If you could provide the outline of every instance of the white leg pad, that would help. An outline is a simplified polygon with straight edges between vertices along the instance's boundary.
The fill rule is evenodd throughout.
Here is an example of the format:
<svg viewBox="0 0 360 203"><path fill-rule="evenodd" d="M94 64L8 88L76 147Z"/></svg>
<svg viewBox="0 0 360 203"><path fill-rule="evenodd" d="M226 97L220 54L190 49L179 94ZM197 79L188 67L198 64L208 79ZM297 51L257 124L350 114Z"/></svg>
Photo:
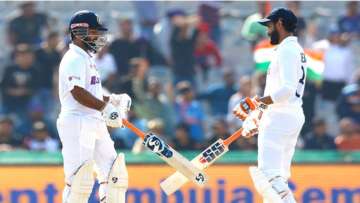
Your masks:
<svg viewBox="0 0 360 203"><path fill-rule="evenodd" d="M282 191L278 192L276 188L270 183L268 179L261 170L260 170L256 167L250 167L249 170L250 174L255 186L256 190L262 195L265 200L265 202L272 203L283 203L283 200L281 195L282 193Z"/></svg>
<svg viewBox="0 0 360 203"><path fill-rule="evenodd" d="M94 161L90 160L92 161L87 161L82 165L79 168L74 174L72 178L70 189L69 193L64 201L66 203L87 203L90 195L92 191L95 180L93 173Z"/></svg>
<svg viewBox="0 0 360 203"><path fill-rule="evenodd" d="M271 183L272 187L278 194L282 199L284 203L296 203L296 202L292 193L285 178L284 178L280 176L275 176L268 181Z"/></svg>
<svg viewBox="0 0 360 203"><path fill-rule="evenodd" d="M70 195L70 190L71 188L68 184L67 182L63 190L62 197L62 203L66 203L69 195Z"/></svg>
<svg viewBox="0 0 360 203"><path fill-rule="evenodd" d="M126 193L128 186L128 174L125 163L125 157L123 153L119 153L110 171L109 176L107 180L107 186L105 189L105 195L106 196L101 198L101 203L125 203L126 197Z"/></svg>

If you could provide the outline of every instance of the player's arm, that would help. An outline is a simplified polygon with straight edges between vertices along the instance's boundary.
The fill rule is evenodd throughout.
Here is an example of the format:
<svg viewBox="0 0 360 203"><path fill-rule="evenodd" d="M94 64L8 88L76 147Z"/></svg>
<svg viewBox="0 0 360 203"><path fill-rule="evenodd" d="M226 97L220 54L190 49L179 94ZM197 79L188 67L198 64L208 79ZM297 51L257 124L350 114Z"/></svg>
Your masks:
<svg viewBox="0 0 360 203"><path fill-rule="evenodd" d="M104 102L108 102L110 100L110 96L103 96L103 100Z"/></svg>
<svg viewBox="0 0 360 203"><path fill-rule="evenodd" d="M266 96L259 98L259 101L267 105L270 105L274 103L271 97L272 96Z"/></svg>
<svg viewBox="0 0 360 203"><path fill-rule="evenodd" d="M125 118L125 113L119 111L109 102L105 102L97 98L85 89L86 79L86 63L80 58L75 58L72 60L66 61L64 65L64 72L62 76L62 80L70 93L71 93L74 99L81 104L89 108L101 111L107 125L111 127L122 127L122 118Z"/></svg>
<svg viewBox="0 0 360 203"><path fill-rule="evenodd" d="M98 99L86 90L83 88L75 85L71 91L71 93L75 100L79 102L81 104L89 108L95 109L101 112L102 113L104 118L107 125L111 127L122 127L122 119L126 117L124 112L119 112L119 110L113 105L111 103L102 101Z"/></svg>
<svg viewBox="0 0 360 203"><path fill-rule="evenodd" d="M63 72L60 76L62 81L67 90L69 91L75 100L86 107L100 111L104 108L105 104L106 103L97 98L89 92L85 88L87 82L86 77L87 72L86 71L87 67L86 62L83 58L74 56L63 63Z"/></svg>
<svg viewBox="0 0 360 203"><path fill-rule="evenodd" d="M300 63L300 55L296 51L287 49L286 49L279 50L278 56L279 60L278 62L279 64L279 69L281 88L280 88L272 94L270 95L265 96L259 99L259 101L265 104L270 105L274 103L282 102L285 101L295 94L299 78L297 78L297 73Z"/></svg>
<svg viewBox="0 0 360 203"><path fill-rule="evenodd" d="M299 81L298 74L297 74L299 67L301 63L301 55L296 50L292 50L288 48L284 48L284 49L279 50L278 56L279 60L278 59L279 71L280 81L281 87L276 91L269 95L273 103L280 103L286 101L292 96L296 94L297 85ZM269 101L269 99L268 99L264 99L262 100Z"/></svg>
<svg viewBox="0 0 360 203"><path fill-rule="evenodd" d="M86 62L81 58L72 58L72 60L68 60L63 64L64 69L62 77L63 77L63 81L75 100L81 104L89 108L101 111L105 108L106 104L106 100L102 101L102 100L97 98L85 89L86 79Z"/></svg>
<svg viewBox="0 0 360 203"><path fill-rule="evenodd" d="M280 80L281 87L276 91L270 95L265 96L260 98L256 97L251 99L247 98L243 99L240 103L239 106L234 109L233 113L239 118L243 120L247 117L250 112L262 104L269 105L282 102L287 100L296 93L297 83L298 83L297 72L298 67L300 64L300 55L296 51L287 49L283 49L278 51L278 57Z"/></svg>
<svg viewBox="0 0 360 203"><path fill-rule="evenodd" d="M95 109L99 111L102 111L104 108L106 104L107 103L98 99L86 90L83 88L78 86L74 86L74 87L71 91L71 93L75 100L79 102L81 104L89 108Z"/></svg>

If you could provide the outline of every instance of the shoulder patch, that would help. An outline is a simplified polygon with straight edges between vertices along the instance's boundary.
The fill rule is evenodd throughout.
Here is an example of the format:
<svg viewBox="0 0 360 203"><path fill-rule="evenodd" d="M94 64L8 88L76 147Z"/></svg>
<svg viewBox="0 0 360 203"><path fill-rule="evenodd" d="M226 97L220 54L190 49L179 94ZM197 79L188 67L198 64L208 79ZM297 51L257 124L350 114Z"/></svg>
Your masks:
<svg viewBox="0 0 360 203"><path fill-rule="evenodd" d="M77 76L70 76L69 75L68 80L71 81L75 79L76 80L80 80L81 78Z"/></svg>

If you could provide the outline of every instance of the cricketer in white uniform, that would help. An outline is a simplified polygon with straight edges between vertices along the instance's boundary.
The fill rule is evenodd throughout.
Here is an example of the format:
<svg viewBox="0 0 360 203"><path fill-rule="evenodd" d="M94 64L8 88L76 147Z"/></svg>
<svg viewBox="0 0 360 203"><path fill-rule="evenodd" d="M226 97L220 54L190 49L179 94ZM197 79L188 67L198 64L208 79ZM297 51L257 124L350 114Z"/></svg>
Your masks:
<svg viewBox="0 0 360 203"><path fill-rule="evenodd" d="M57 127L61 141L63 146L62 151L64 166L65 180L66 185L63 192L63 203L87 203L93 187L95 180L93 173L95 171L100 184L99 195L101 202L112 203L124 203L126 190L128 185L128 176L125 164L124 156L121 152L118 156L114 147L106 126L115 127L122 127L122 118L125 118L127 110L130 108L131 100L126 94L118 95L113 94L108 97L104 96L98 71L93 58L91 54L96 52L106 44L106 39L103 34L108 29L101 25L96 14L89 11L80 11L75 13L70 22L69 29L71 34L72 42L69 49L62 58L59 70L59 94L61 105L61 111L57 121Z"/></svg>
<svg viewBox="0 0 360 203"><path fill-rule="evenodd" d="M302 108L302 98L305 84L306 74L306 59L303 50L299 44L294 34L296 28L297 18L290 10L281 8L274 11L267 17L259 22L268 28L268 33L271 40L271 44L277 45L267 72L266 83L264 97L247 100L243 100L235 110L234 114L242 119L248 116L251 111L261 103L265 104L267 108L258 124L258 128L252 124L252 120L246 118L244 124L244 136L251 136L258 132L258 167L250 167L250 174L257 190L263 196L264 202L275 203L292 203L296 202L294 197L288 186L287 181L290 176L290 167L298 136L305 120Z"/></svg>

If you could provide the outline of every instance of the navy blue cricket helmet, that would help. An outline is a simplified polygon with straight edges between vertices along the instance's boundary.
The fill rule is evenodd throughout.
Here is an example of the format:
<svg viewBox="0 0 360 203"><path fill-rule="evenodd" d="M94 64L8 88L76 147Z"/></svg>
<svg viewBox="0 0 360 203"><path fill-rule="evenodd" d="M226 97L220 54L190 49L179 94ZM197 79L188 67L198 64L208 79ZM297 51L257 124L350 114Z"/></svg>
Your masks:
<svg viewBox="0 0 360 203"><path fill-rule="evenodd" d="M100 23L99 18L94 12L86 10L83 10L76 12L72 17L69 24L69 31L71 34L71 38L77 37L82 40L85 44L91 51L96 52L100 50L106 43L106 38L103 34L108 30L104 25ZM99 38L98 36L96 40L93 40L93 41L89 39L89 31L90 29L97 30L99 33Z"/></svg>
<svg viewBox="0 0 360 203"><path fill-rule="evenodd" d="M282 21L286 30L290 32L294 32L296 30L297 24L297 18L294 13L290 10L285 8L280 8L273 10L268 16L258 21L257 22L265 26L270 22L275 22L280 19L282 19Z"/></svg>

